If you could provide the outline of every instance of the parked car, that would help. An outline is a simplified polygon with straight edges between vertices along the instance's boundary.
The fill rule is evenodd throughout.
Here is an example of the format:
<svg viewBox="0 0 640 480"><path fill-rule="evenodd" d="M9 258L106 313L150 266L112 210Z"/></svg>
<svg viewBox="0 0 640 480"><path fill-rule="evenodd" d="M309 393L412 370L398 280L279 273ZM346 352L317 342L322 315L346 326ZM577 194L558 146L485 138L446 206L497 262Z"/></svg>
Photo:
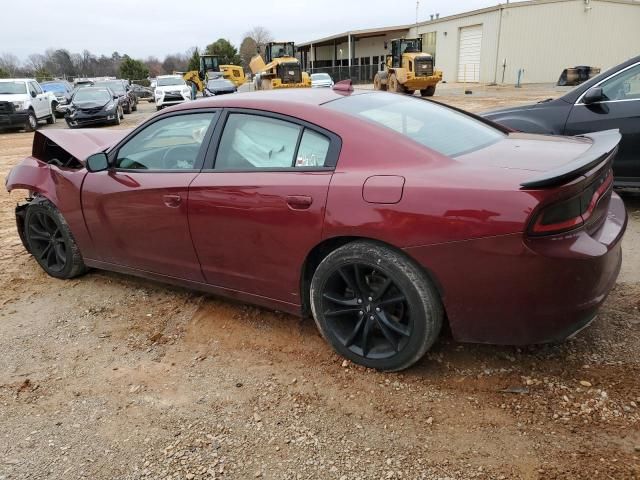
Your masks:
<svg viewBox="0 0 640 480"><path fill-rule="evenodd" d="M116 80L103 80L94 82L94 86L98 87L109 88L119 97L118 101L122 108L124 113L127 114L137 110L137 100L135 95L127 88L129 83L125 80L118 79Z"/></svg>
<svg viewBox="0 0 640 480"><path fill-rule="evenodd" d="M230 81L223 78L218 78L220 79L209 80L207 84L203 93L205 97L233 93L237 92L237 87Z"/></svg>
<svg viewBox="0 0 640 480"><path fill-rule="evenodd" d="M191 101L192 92L182 77L178 75L165 75L156 77L156 85L154 93L157 110L161 110L163 107Z"/></svg>
<svg viewBox="0 0 640 480"><path fill-rule="evenodd" d="M154 102L154 97L153 91L151 88L145 87L141 85L135 84L131 84L131 91L136 97L138 101L141 99L145 99L149 102Z"/></svg>
<svg viewBox="0 0 640 480"><path fill-rule="evenodd" d="M55 108L58 102L54 94L50 92L44 92L36 80L25 78L0 79L0 129L19 129L23 128L28 131L37 130L39 120L45 120L51 124L56 122Z"/></svg>
<svg viewBox="0 0 640 480"><path fill-rule="evenodd" d="M310 75L311 83L312 88L325 87L333 87L334 83L331 77L328 73L315 73Z"/></svg>
<svg viewBox="0 0 640 480"><path fill-rule="evenodd" d="M118 101L119 97L117 94L107 87L92 86L79 89L73 96L70 104L65 116L65 120L70 128L74 128L98 124L110 124L119 125L124 115L122 108Z"/></svg>
<svg viewBox="0 0 640 480"><path fill-rule="evenodd" d="M325 339L342 355L369 368L403 370L421 358L438 337L445 316L455 339L472 343L527 344L563 340L589 324L615 282L621 265L621 242L628 218L624 205L612 188L611 163L621 136L615 130L571 138L520 134L439 103L384 92L354 91L342 83L331 89L275 90L217 97L186 103L148 119L133 131L39 132L34 139L33 153L9 172L6 188L38 192L16 209L17 224L26 249L50 276L70 279L92 267L123 272L219 294L299 315L312 314ZM47 165L53 157L67 159L65 169Z"/></svg>
<svg viewBox="0 0 640 480"><path fill-rule="evenodd" d="M65 80L57 80L53 81L48 81L40 83L43 91L53 93L57 100L55 112L58 117L63 117L65 113L66 107L69 103L73 94L74 89L73 85Z"/></svg>
<svg viewBox="0 0 640 480"><path fill-rule="evenodd" d="M486 113L484 117L523 132L563 135L574 135L610 129L620 129L622 138L613 168L616 186L640 188L640 56L637 56L583 83L557 99L551 99L535 104L502 109Z"/></svg>

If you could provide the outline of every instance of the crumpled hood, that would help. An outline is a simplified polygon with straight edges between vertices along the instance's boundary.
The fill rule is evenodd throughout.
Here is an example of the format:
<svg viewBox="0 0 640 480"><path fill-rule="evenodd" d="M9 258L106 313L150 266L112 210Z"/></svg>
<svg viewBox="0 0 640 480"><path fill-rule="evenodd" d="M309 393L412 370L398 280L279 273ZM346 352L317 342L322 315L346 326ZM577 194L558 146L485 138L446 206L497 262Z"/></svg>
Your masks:
<svg viewBox="0 0 640 480"><path fill-rule="evenodd" d="M112 101L110 100L106 101L108 102L96 101L83 101L81 102L77 101L73 101L72 104L75 108L84 109L102 108L106 105Z"/></svg>
<svg viewBox="0 0 640 480"><path fill-rule="evenodd" d="M40 143L37 137L42 136L55 143L74 157L83 164L87 157L93 154L104 150L114 145L131 131L131 129L88 129L78 130L56 129L49 129L35 131L34 146Z"/></svg>

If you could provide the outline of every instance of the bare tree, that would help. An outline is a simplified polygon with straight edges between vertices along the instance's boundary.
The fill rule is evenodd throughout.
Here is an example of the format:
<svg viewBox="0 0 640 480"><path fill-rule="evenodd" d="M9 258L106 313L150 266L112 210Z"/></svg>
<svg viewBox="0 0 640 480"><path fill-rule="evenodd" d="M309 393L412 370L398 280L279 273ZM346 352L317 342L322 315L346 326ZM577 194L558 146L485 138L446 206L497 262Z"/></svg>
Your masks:
<svg viewBox="0 0 640 480"><path fill-rule="evenodd" d="M264 46L265 45L273 40L273 36L271 32L267 28L260 26L254 26L251 30L245 33L244 37L253 39L257 47L262 51Z"/></svg>
<svg viewBox="0 0 640 480"><path fill-rule="evenodd" d="M251 60L256 54L258 50L256 41L251 37L245 37L242 41L240 46L239 53L241 60L242 66L247 69Z"/></svg>
<svg viewBox="0 0 640 480"><path fill-rule="evenodd" d="M1 69L9 73L10 76L14 76L16 72L20 67L20 60L14 55L10 53L7 52L0 54L0 69Z"/></svg>
<svg viewBox="0 0 640 480"><path fill-rule="evenodd" d="M30 54L27 58L26 67L34 72L44 69L46 62L46 57L41 54Z"/></svg>

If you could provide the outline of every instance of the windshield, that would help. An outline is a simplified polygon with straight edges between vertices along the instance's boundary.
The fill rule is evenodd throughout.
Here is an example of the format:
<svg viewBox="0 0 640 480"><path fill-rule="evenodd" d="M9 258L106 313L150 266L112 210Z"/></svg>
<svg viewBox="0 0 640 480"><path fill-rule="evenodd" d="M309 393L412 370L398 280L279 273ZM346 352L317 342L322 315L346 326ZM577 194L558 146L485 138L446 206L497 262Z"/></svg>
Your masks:
<svg viewBox="0 0 640 480"><path fill-rule="evenodd" d="M122 82L116 81L110 81L106 82L98 82L94 83L94 86L99 87L107 87L111 89L112 91L118 95L122 95L126 93L123 85Z"/></svg>
<svg viewBox="0 0 640 480"><path fill-rule="evenodd" d="M163 78L158 78L157 81L157 86L167 86L186 85L185 81L180 77L167 77Z"/></svg>
<svg viewBox="0 0 640 480"><path fill-rule="evenodd" d="M74 102L102 102L106 103L107 101L111 100L112 97L109 91L105 89L98 89L89 87L85 87L77 91L74 96L73 99Z"/></svg>
<svg viewBox="0 0 640 480"><path fill-rule="evenodd" d="M413 40L405 40L401 42L401 53L410 53L421 52L421 47L422 47L420 39L415 39Z"/></svg>
<svg viewBox="0 0 640 480"><path fill-rule="evenodd" d="M234 85L230 82L230 81L222 79L215 79L217 80L213 80L209 81L207 87L209 88L213 88L230 87Z"/></svg>
<svg viewBox="0 0 640 480"><path fill-rule="evenodd" d="M288 56L290 57L294 56L294 49L292 44L288 43L276 43L266 47L269 48L271 53L270 58L275 58Z"/></svg>
<svg viewBox="0 0 640 480"><path fill-rule="evenodd" d="M11 81L0 81L0 94L26 94L27 92L26 86L25 82Z"/></svg>
<svg viewBox="0 0 640 480"><path fill-rule="evenodd" d="M311 76L311 80L331 80L331 78L329 74L325 73L319 73L315 74L312 74Z"/></svg>
<svg viewBox="0 0 640 480"><path fill-rule="evenodd" d="M59 83L44 83L46 84L41 84L42 89L46 92L66 93L66 89L64 84Z"/></svg>
<svg viewBox="0 0 640 480"><path fill-rule="evenodd" d="M388 94L362 94L343 98L325 104L329 108L346 113L391 129L431 149L452 157L487 146L504 138L504 133L463 113L429 101Z"/></svg>

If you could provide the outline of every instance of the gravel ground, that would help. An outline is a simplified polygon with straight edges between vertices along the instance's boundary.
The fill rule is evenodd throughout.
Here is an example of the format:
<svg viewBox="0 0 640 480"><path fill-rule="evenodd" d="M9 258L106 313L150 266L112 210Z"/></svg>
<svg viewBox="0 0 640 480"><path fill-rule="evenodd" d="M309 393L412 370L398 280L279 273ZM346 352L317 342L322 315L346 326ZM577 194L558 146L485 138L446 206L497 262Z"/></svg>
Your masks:
<svg viewBox="0 0 640 480"><path fill-rule="evenodd" d="M445 333L426 358L402 374L384 374L352 365L335 355L315 330L313 322L127 276L98 271L68 282L48 278L24 251L15 231L13 208L21 194L0 195L0 479L241 479L252 478L295 479L631 479L640 477L640 196L625 195L631 222L623 245L625 258L619 281L595 323L574 339L560 345L519 348L457 344ZM442 85L435 98L475 111L556 96L561 91L553 87L473 87L473 95L464 95L460 85ZM32 135L27 133L0 133L0 179L4 180L9 169L30 152ZM140 112L128 115L120 128L129 128L155 112L152 104L141 104ZM41 128L64 128L61 122Z"/></svg>

